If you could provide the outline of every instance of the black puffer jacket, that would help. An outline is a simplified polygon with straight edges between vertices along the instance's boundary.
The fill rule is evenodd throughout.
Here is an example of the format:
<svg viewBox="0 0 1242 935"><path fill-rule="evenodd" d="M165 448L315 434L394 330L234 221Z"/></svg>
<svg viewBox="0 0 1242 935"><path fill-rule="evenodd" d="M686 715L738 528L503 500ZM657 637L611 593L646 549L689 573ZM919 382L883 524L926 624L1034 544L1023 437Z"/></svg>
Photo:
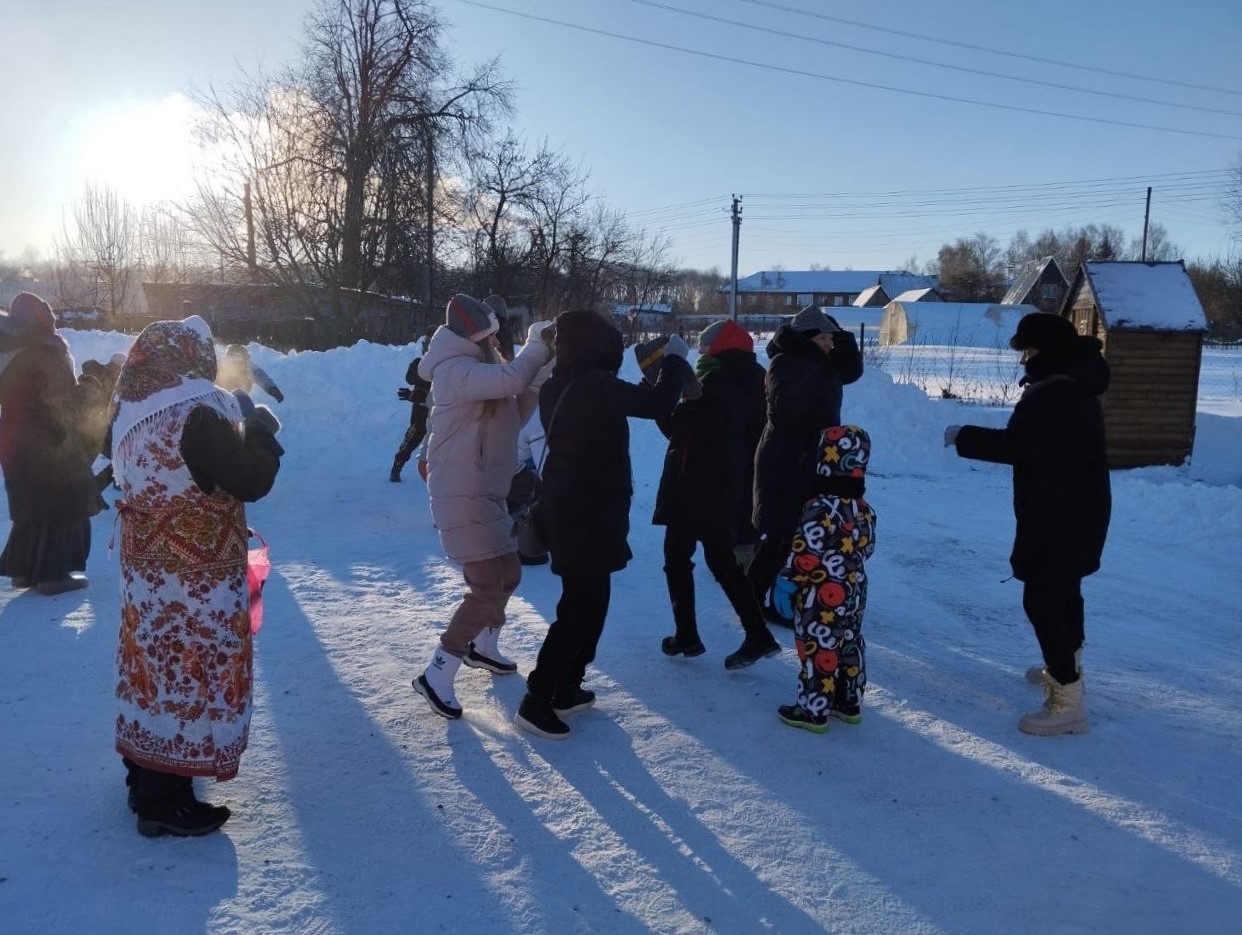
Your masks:
<svg viewBox="0 0 1242 935"><path fill-rule="evenodd" d="M655 419L668 416L676 404L685 381L693 373L684 358L665 357L656 384L629 384L617 378L623 355L622 335L615 326L592 311L570 311L557 316L556 361L553 374L540 390L539 412L548 439L537 516L551 553L553 574L579 576L609 573L624 568L632 556L627 540L632 489L628 417Z"/></svg>
<svg viewBox="0 0 1242 935"><path fill-rule="evenodd" d="M765 422L764 371L752 352L736 349L699 357L696 368L703 390L702 397L680 403L669 419L660 420L660 428L670 440L664 463L652 523L680 527L703 541L724 541L731 544L753 540L751 500L754 453Z"/></svg>
<svg viewBox="0 0 1242 935"><path fill-rule="evenodd" d="M811 492L819 435L824 429L841 423L842 387L861 378L864 362L853 334L837 332L832 351L826 356L807 334L783 326L768 344L769 364L766 380L766 424L755 458L753 523L758 532L777 537L792 535L802 507Z"/></svg>
<svg viewBox="0 0 1242 935"><path fill-rule="evenodd" d="M956 439L956 450L962 457L1013 465L1013 498L1016 527L1011 563L1014 576L1023 582L1047 576L1085 576L1098 570L1111 514L1110 478L1107 465L1104 420L1098 396L1108 388L1109 370L1097 338L1080 337L1062 361L1040 354L1028 361L1024 392L1004 430L964 425Z"/></svg>

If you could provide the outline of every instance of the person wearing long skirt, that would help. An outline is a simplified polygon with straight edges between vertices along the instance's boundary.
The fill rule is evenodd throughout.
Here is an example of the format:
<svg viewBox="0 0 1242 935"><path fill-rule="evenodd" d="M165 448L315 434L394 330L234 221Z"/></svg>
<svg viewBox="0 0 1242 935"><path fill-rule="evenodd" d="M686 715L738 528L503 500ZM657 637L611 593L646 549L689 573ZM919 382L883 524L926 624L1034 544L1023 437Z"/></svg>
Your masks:
<svg viewBox="0 0 1242 935"><path fill-rule="evenodd" d="M13 298L7 314L0 314L0 466L3 470L12 528L0 559L0 575L9 577L14 588L52 595L88 586L84 572L91 545L90 518L104 506L90 468L94 457L84 431L85 391L77 385L74 363L65 340L56 332L54 315L47 302L26 291Z"/></svg>
<svg viewBox="0 0 1242 935"><path fill-rule="evenodd" d="M191 783L195 775L226 781L236 776L248 739L251 714L253 648L247 580L247 523L244 503L264 496L273 486L283 450L274 437L280 425L270 411L215 386L216 359L210 331L201 317L155 323L143 330L130 351L119 380L112 449L120 519L121 613L118 655L116 746L128 771L129 799L141 835L197 836L216 830L229 818L229 809L198 801Z"/></svg>

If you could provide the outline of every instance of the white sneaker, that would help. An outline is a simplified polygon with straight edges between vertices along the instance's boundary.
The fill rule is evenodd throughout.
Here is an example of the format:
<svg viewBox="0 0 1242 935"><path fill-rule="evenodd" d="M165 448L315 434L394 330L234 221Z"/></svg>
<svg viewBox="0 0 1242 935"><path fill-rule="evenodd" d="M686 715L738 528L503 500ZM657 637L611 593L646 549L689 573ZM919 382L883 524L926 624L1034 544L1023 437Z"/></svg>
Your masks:
<svg viewBox="0 0 1242 935"><path fill-rule="evenodd" d="M1089 725L1083 703L1083 679L1065 686L1050 678L1046 683L1047 698L1040 710L1021 717L1018 726L1021 732L1041 736L1054 736L1062 734L1080 734L1089 732Z"/></svg>

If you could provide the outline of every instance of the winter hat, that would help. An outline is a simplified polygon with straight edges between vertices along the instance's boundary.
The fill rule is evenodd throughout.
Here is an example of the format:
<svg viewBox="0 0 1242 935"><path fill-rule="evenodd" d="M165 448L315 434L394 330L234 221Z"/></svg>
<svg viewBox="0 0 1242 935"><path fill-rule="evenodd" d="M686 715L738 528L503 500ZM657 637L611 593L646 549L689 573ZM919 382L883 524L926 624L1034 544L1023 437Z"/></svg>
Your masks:
<svg viewBox="0 0 1242 935"><path fill-rule="evenodd" d="M449 300L446 311L446 326L459 336L476 343L497 331L499 326L497 317L490 307L463 293L456 293Z"/></svg>
<svg viewBox="0 0 1242 935"><path fill-rule="evenodd" d="M8 316L9 320L16 330L28 332L39 331L49 332L55 330L55 317L49 304L37 295L29 292L20 292L10 302Z"/></svg>
<svg viewBox="0 0 1242 935"><path fill-rule="evenodd" d="M871 451L871 441L869 435L862 427L855 425L840 425L827 428L821 434L819 444L819 458L816 469L818 475L822 477L839 476L857 478L864 478Z"/></svg>
<svg viewBox="0 0 1242 935"><path fill-rule="evenodd" d="M835 320L821 311L816 305L808 305L798 312L791 321L790 326L793 330L801 332L834 334L842 330Z"/></svg>
<svg viewBox="0 0 1242 935"><path fill-rule="evenodd" d="M730 350L741 350L753 353L754 344L751 335L733 319L724 319L709 325L699 336L699 349L702 354L715 355Z"/></svg>
<svg viewBox="0 0 1242 935"><path fill-rule="evenodd" d="M1053 313L1033 312L1026 315L1020 320L1015 333L1009 343L1011 348L1017 350L1034 350L1044 352L1051 351L1055 352L1067 350L1075 344L1078 334L1072 323L1067 319Z"/></svg>
<svg viewBox="0 0 1242 935"><path fill-rule="evenodd" d="M244 345L236 344L231 344L226 348L225 357L243 360L249 360L249 353L247 349Z"/></svg>
<svg viewBox="0 0 1242 935"><path fill-rule="evenodd" d="M556 336L555 342L556 358L554 372L570 373L588 369L598 369L615 374L623 364L624 344L621 331L610 321L590 309L565 311L555 318Z"/></svg>
<svg viewBox="0 0 1242 935"><path fill-rule="evenodd" d="M483 300L483 304L489 307L495 314L497 318L502 320L508 317L507 301L501 295L493 293L489 295Z"/></svg>

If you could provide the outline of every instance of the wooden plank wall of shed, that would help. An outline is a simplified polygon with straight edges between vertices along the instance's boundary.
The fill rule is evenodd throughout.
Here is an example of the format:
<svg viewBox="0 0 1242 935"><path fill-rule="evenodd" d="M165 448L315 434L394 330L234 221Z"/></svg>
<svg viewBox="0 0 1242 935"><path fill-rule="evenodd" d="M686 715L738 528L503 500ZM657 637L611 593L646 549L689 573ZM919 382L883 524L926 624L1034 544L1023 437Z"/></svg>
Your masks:
<svg viewBox="0 0 1242 935"><path fill-rule="evenodd" d="M1117 467L1168 463L1177 465L1190 455L1193 445L1202 338L1198 333L1117 331L1104 335L1105 355L1111 370L1111 383L1104 399L1110 465Z"/></svg>

